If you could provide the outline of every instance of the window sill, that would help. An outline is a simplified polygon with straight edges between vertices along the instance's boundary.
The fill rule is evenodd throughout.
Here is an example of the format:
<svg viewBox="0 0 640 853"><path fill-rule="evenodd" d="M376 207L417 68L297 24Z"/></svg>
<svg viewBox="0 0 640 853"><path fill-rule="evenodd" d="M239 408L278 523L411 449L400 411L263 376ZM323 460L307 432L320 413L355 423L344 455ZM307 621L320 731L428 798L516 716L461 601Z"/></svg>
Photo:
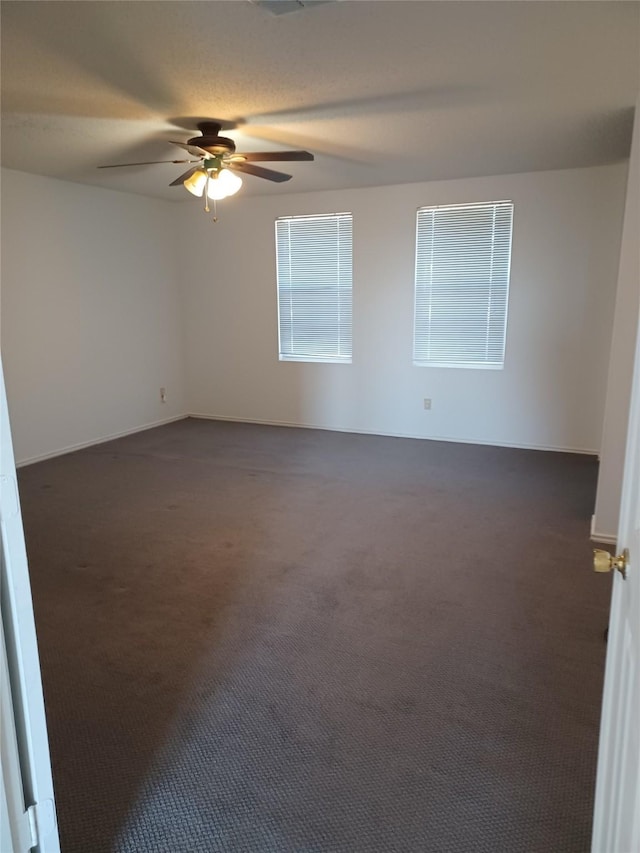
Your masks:
<svg viewBox="0 0 640 853"><path fill-rule="evenodd" d="M444 368L464 369L483 370L504 370L504 364L463 363L432 362L430 361L417 361L413 360L413 365L419 367Z"/></svg>
<svg viewBox="0 0 640 853"><path fill-rule="evenodd" d="M352 358L338 357L324 357L302 356L288 356L279 355L279 361L284 362L322 363L345 364L352 364Z"/></svg>

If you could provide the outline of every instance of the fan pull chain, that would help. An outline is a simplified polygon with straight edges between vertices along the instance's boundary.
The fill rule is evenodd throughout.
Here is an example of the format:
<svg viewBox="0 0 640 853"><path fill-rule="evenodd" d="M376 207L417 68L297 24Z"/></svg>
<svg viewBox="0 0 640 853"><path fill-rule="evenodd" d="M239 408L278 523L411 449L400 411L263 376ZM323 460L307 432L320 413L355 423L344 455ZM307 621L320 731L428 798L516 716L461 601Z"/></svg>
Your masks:
<svg viewBox="0 0 640 853"><path fill-rule="evenodd" d="M204 210L207 214L210 212L208 191L209 187L209 182L211 179L208 172L205 186L204 195L205 203ZM215 198L213 201L213 214L214 212L213 220L214 224L218 222L217 211L217 201Z"/></svg>

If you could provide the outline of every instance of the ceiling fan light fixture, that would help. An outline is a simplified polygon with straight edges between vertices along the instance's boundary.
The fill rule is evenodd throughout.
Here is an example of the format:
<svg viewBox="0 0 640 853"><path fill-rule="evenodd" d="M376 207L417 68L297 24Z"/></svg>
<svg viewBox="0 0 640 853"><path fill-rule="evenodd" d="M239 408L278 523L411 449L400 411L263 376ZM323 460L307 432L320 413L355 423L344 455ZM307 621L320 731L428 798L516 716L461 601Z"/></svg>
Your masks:
<svg viewBox="0 0 640 853"><path fill-rule="evenodd" d="M202 170L197 170L188 178L184 182L184 187L195 196L201 197L203 194L207 180L207 173Z"/></svg>
<svg viewBox="0 0 640 853"><path fill-rule="evenodd" d="M190 194L204 199L204 211L209 212L208 199L216 201L235 194L243 184L238 172L273 182L280 183L290 180L292 175L255 164L262 161L313 161L314 157L312 153L302 150L249 152L236 155L235 141L219 135L221 130L236 127L238 123L214 119L207 119L196 123L200 134L184 142L171 140L170 143L186 150L195 159L148 161L141 163L125 163L105 165L97 168L150 165L157 163L198 163L170 182L169 186L184 186ZM316 3L333 2L333 0L277 0L279 12L286 5L292 4L298 8Z"/></svg>

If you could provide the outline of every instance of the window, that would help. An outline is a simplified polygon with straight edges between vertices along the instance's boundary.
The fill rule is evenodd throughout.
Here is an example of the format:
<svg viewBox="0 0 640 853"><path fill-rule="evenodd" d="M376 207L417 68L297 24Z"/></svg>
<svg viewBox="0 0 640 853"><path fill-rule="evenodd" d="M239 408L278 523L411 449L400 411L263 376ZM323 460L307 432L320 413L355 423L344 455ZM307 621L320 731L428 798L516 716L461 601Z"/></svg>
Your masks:
<svg viewBox="0 0 640 853"><path fill-rule="evenodd" d="M420 208L417 216L414 352L414 364L428 366L502 368L504 363L510 265L513 204L509 201Z"/></svg>
<svg viewBox="0 0 640 853"><path fill-rule="evenodd" d="M350 362L352 354L352 215L348 213L326 215L284 217L276 220L277 283L279 327L279 360L335 362Z"/></svg>

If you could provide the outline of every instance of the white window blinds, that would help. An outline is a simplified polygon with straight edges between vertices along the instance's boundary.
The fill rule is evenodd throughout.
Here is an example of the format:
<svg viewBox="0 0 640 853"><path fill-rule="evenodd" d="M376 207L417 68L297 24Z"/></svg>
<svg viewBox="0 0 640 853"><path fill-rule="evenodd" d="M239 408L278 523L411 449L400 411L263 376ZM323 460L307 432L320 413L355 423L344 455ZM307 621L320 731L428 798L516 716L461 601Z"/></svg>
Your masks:
<svg viewBox="0 0 640 853"><path fill-rule="evenodd" d="M276 220L276 246L280 360L289 360L350 362L352 354L352 215L348 213L326 215L284 217Z"/></svg>
<svg viewBox="0 0 640 853"><path fill-rule="evenodd" d="M422 208L417 213L414 362L420 365L501 368L504 363L510 266L513 205L510 201L493 202Z"/></svg>

